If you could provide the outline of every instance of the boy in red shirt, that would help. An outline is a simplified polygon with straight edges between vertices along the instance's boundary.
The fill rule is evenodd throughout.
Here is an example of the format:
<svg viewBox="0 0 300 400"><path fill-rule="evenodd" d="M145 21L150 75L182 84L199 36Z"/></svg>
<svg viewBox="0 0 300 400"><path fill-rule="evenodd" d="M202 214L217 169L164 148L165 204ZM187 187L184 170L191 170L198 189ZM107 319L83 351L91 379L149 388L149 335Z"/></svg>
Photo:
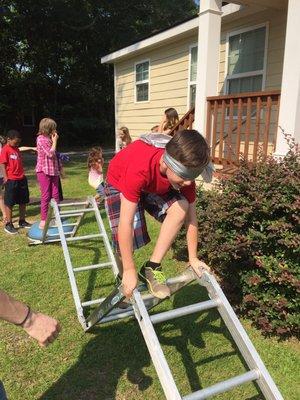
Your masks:
<svg viewBox="0 0 300 400"><path fill-rule="evenodd" d="M20 151L35 150L35 148L29 147L18 147L21 141L21 137L19 132L15 130L10 130L7 134L7 144L2 149L0 157L0 166L2 169L5 187L4 202L6 209L6 219L5 232L12 235L18 233L12 222L12 209L15 204L19 204L19 228L30 228L31 225L25 220L26 210L26 205L29 201L29 193L27 179L24 172Z"/></svg>
<svg viewBox="0 0 300 400"><path fill-rule="evenodd" d="M145 210L162 223L159 235L152 256L143 265L140 272L141 279L147 282L150 293L159 298L164 298L170 296L170 292L160 266L163 258L169 249L181 227L185 223L187 234L187 243L190 265L197 267L201 261L197 258L198 230L195 202L196 196L195 181L209 162L209 148L204 138L196 130L184 130L176 133L164 148L156 147L142 140L137 140L116 155L109 164L105 189L107 213L112 231L113 246L121 258L119 265L122 276L123 290L126 297L130 297L138 281L138 277L133 258L133 251L147 244L150 240L147 230L144 212Z"/></svg>

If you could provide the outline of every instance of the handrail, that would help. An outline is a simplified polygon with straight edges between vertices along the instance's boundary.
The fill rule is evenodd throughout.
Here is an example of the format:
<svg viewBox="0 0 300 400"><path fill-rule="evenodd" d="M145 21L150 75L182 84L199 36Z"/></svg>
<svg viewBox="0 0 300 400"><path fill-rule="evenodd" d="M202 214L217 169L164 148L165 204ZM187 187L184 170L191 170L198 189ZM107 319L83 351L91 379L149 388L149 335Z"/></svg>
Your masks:
<svg viewBox="0 0 300 400"><path fill-rule="evenodd" d="M188 124L187 128L190 129L192 128L192 125L194 121L195 111L195 107L192 107L191 109L187 111L187 112L179 121L170 131L168 134L171 136L172 136L179 130L182 125L183 127L186 121Z"/></svg>
<svg viewBox="0 0 300 400"><path fill-rule="evenodd" d="M225 95L215 96L211 96L207 97L207 101L229 100L233 99L233 100L237 99L237 100L241 98L241 99L246 98L260 97L277 96L281 94L281 90L269 90L271 91L251 92L247 92L236 94Z"/></svg>
<svg viewBox="0 0 300 400"><path fill-rule="evenodd" d="M278 122L278 116L280 101L280 90L270 90L272 91L241 93L229 95L213 96L207 97L207 116L206 137L209 142L211 142L212 158L215 163L238 165L240 158L256 163L258 159L258 150L261 143L262 145L262 154L267 155L269 145L276 142L276 125Z"/></svg>

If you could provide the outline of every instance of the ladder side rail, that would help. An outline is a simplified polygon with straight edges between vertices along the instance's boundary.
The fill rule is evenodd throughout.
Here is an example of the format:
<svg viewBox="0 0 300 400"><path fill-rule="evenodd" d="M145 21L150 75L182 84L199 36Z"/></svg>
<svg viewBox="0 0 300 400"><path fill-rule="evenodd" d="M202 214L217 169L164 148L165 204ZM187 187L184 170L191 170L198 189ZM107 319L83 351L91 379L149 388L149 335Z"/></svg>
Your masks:
<svg viewBox="0 0 300 400"><path fill-rule="evenodd" d="M158 376L167 400L182 400L171 372L154 329L147 311L140 294L136 288L133 293L133 306L135 313L136 318L138 322L142 333L150 354Z"/></svg>
<svg viewBox="0 0 300 400"><path fill-rule="evenodd" d="M55 216L61 243L66 264L72 292L79 321L85 330L86 327L86 323L81 304L81 302L78 291L74 273L66 239L63 228L58 206L56 202L52 199L51 204L53 208Z"/></svg>
<svg viewBox="0 0 300 400"><path fill-rule="evenodd" d="M201 285L206 287L212 299L216 299L222 304L217 308L220 314L245 360L250 370L255 369L259 371L260 376L258 380L256 381L265 397L268 400L284 400L271 376L246 332L216 280L211 274L204 272L201 278L198 277L198 281Z"/></svg>
<svg viewBox="0 0 300 400"><path fill-rule="evenodd" d="M74 237L76 234L78 230L81 223L82 219L84 215L84 213L81 213L77 218L75 224L75 225L71 233L71 237ZM73 204L71 203L69 204L76 206L74 205L84 205L84 209L88 208L89 206L89 202L87 198L87 201L86 201L82 204L82 202L74 203Z"/></svg>
<svg viewBox="0 0 300 400"><path fill-rule="evenodd" d="M117 277L119 273L119 270L110 244L102 218L98 207L96 201L94 197L90 197L89 199L95 211L95 215L100 233L104 234L103 235L103 240L109 260L112 262L112 269L115 277Z"/></svg>

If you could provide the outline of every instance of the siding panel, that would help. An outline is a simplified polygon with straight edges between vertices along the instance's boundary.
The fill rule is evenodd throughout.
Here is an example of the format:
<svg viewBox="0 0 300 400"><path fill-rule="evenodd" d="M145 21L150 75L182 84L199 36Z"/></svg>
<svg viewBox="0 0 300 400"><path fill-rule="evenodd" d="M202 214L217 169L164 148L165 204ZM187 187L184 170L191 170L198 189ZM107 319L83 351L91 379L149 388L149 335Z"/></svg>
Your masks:
<svg viewBox="0 0 300 400"><path fill-rule="evenodd" d="M147 51L137 56L116 64L117 108L117 116L118 126L124 125L128 127L134 138L142 132L149 131L152 126L159 123L164 110L168 107L175 107L181 117L187 111L188 91L189 46L197 42L197 33L194 34L177 42L159 47L151 51ZM266 22L269 22L269 35L267 56L266 84L264 89L280 89L281 85L284 49L286 16L285 12L273 10L266 10L258 13L241 18L222 25L220 45L220 56L218 89L220 94L223 94L226 71L226 33L232 31ZM134 103L134 83L135 79L134 72L134 63L150 58L150 101L143 103Z"/></svg>

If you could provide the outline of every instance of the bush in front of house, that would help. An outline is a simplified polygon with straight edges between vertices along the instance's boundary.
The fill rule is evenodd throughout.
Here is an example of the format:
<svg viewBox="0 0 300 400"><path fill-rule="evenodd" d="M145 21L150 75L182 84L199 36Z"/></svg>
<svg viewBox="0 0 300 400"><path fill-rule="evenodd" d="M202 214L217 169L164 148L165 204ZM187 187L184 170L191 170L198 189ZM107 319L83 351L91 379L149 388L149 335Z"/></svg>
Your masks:
<svg viewBox="0 0 300 400"><path fill-rule="evenodd" d="M221 279L223 288L233 305L241 312L252 319L255 325L266 334L276 334L282 337L295 335L299 335L300 279L299 263L300 255L300 214L300 156L298 148L292 140L287 138L290 148L289 153L279 161L272 158L261 159L255 167L243 163L237 172L231 177L220 182L218 191L203 191L200 187L197 199L197 210L199 225L199 256L207 262ZM186 257L182 250L185 246L185 233L182 231L174 245L175 256L180 259Z"/></svg>

